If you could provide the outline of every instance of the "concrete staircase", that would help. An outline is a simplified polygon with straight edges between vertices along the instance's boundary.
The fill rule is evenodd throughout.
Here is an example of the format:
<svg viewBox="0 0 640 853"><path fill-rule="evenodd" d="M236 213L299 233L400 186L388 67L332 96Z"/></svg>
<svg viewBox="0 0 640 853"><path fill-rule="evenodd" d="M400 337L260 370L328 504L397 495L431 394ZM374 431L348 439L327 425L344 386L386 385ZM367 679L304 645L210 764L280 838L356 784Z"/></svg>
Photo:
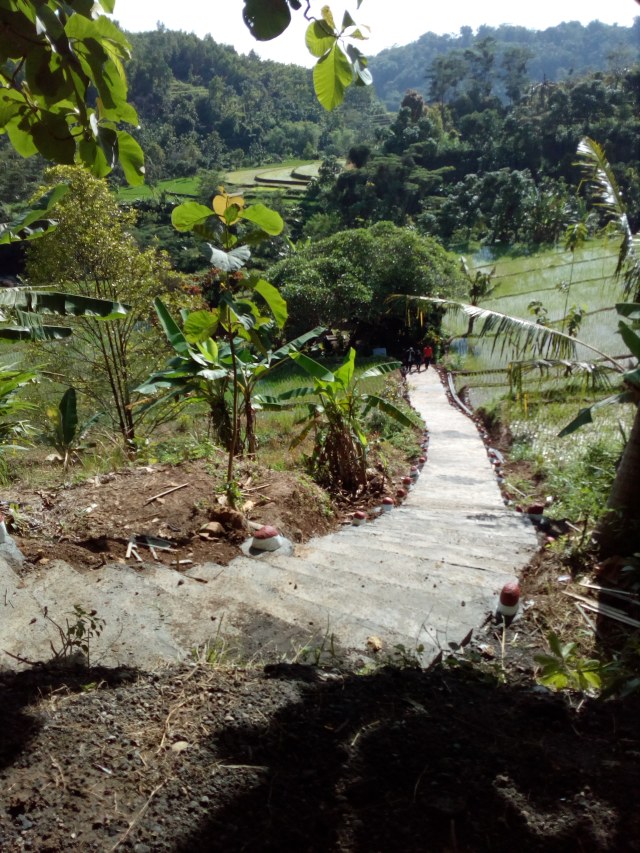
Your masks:
<svg viewBox="0 0 640 853"><path fill-rule="evenodd" d="M426 421L430 435L428 462L404 504L362 526L348 528L297 547L291 557L277 552L258 557L237 557L227 566L201 564L182 574L153 562L131 566L113 563L91 572L81 572L60 561L20 577L19 563L0 554L0 662L16 666L1 650L32 660L47 660L58 639L53 624L43 617L43 607L61 626L76 602L86 611L93 609L106 621L104 632L92 644L92 662L109 665L126 664L147 668L188 656L194 648L223 642L242 650L242 655L291 656L303 646L340 648L349 657L368 656L368 639L375 636L389 652L398 643L427 662L446 644L458 644L470 630L479 627L495 608L497 596L504 583L514 577L537 547L531 523L505 508L487 452L472 421L450 406L435 371L409 376L411 400Z"/></svg>

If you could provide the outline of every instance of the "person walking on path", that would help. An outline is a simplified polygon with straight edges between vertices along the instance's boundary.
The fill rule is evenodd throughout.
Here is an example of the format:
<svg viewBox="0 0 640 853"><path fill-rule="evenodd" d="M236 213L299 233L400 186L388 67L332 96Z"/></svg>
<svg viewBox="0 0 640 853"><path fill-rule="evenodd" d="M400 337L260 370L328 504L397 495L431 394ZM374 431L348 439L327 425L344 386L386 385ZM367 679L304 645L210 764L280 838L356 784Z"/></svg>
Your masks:
<svg viewBox="0 0 640 853"><path fill-rule="evenodd" d="M403 368L406 373L410 374L413 367L416 366L419 373L420 361L419 352L412 347L410 345L405 351L403 355Z"/></svg>
<svg viewBox="0 0 640 853"><path fill-rule="evenodd" d="M433 358L433 349L430 344L426 344L423 348L422 353L422 363L425 367L425 371L427 370ZM420 370L417 371L420 372Z"/></svg>

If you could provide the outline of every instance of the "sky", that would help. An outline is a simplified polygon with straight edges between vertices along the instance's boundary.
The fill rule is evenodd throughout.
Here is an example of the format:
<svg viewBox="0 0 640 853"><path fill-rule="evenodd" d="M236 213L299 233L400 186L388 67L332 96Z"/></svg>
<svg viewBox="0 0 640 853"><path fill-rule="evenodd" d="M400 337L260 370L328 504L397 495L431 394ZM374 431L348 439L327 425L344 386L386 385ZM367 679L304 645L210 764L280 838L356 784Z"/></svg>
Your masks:
<svg viewBox="0 0 640 853"><path fill-rule="evenodd" d="M462 26L469 26L475 30L482 24L493 26L511 24L539 30L567 21L578 21L585 24L596 19L604 23L630 26L635 16L640 16L640 0L545 0L518 2L512 0L450 0L430 2L426 0L362 0L362 6L357 10L357 0L311 0L312 14L328 3L337 21L341 21L343 12L347 9L358 25L368 25L371 31L370 40L357 44L366 55L373 56L385 48L414 42L425 32L457 34ZM167 29L192 32L201 37L209 33L217 43L233 45L240 54L254 50L261 58L312 66L315 60L307 52L304 43L305 21L301 11L292 14L293 23L282 36L270 42L257 42L252 38L242 20L243 0L117 0L114 17L124 29L133 32L152 30L161 22Z"/></svg>

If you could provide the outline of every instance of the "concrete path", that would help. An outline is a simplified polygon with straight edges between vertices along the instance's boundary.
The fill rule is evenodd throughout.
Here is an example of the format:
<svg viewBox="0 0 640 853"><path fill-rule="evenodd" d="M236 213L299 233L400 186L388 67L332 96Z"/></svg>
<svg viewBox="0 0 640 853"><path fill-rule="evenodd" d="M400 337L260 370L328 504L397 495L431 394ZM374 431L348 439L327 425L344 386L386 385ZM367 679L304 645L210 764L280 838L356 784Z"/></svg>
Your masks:
<svg viewBox="0 0 640 853"><path fill-rule="evenodd" d="M494 609L500 588L517 574L537 546L531 523L505 508L487 452L472 421L449 404L436 372L431 370L409 376L411 400L429 428L428 463L403 505L360 527L350 527L296 547L292 557L276 553L257 558L238 557L225 567L213 563L196 566L184 575L150 562L139 568L114 563L85 574L59 561L21 579L10 560L0 559L0 649L32 660L50 658L49 640L57 641L55 629L42 615L43 607L61 625L76 602L86 610L95 609L107 624L91 650L94 662L150 667L184 657L204 643L241 648L244 654L289 655L303 647L346 649L351 657L367 656L369 638L376 638L388 653L398 644L427 663L442 648L459 643L471 629L477 629ZM14 666L16 662L0 654L1 663Z"/></svg>

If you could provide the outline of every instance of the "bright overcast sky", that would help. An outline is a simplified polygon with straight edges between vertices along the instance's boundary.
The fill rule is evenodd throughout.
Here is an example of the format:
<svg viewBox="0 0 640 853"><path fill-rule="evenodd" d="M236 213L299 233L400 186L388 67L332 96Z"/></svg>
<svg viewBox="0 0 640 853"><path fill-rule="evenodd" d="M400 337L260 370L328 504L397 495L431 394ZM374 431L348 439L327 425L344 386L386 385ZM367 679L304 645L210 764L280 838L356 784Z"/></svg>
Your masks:
<svg viewBox="0 0 640 853"><path fill-rule="evenodd" d="M370 26L371 38L362 44L363 52L371 56L388 47L410 43L426 32L457 34L461 26L470 26L475 30L482 24L495 26L505 23L541 30L568 20L586 24L593 20L630 26L635 16L640 16L640 0L546 0L530 0L523 2L508 0L459 0L441 2L425 0L364 0L358 11L356 0L329 0L329 5L337 22L346 8L357 23ZM159 21L168 29L195 33L201 37L209 33L217 43L233 45L241 54L253 50L264 58L309 65L314 62L304 47L305 22L301 10L293 15L293 23L283 35L271 42L257 43L247 31L242 19L243 0L117 0L114 16L124 29L133 32L153 30ZM311 10L317 12L328 0L311 0Z"/></svg>

